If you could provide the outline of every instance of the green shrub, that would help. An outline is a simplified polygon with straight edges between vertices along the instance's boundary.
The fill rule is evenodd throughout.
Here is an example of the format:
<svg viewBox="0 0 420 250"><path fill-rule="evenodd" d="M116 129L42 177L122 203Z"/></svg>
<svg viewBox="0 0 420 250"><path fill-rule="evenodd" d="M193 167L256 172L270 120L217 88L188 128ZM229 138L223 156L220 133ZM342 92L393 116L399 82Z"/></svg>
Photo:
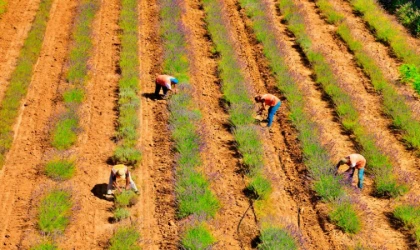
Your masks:
<svg viewBox="0 0 420 250"><path fill-rule="evenodd" d="M63 94L64 101L66 104L75 103L82 103L82 102L84 98L84 92L82 89L78 88L74 88L67 91Z"/></svg>
<svg viewBox="0 0 420 250"><path fill-rule="evenodd" d="M286 249L288 250L299 249L297 244L295 240L289 233L284 230L280 228L274 227L269 227L264 229L263 229L260 236L261 242L258 246L257 248L260 250L281 250Z"/></svg>
<svg viewBox="0 0 420 250"><path fill-rule="evenodd" d="M267 199L271 193L272 189L271 182L264 177L259 174L257 174L251 178L251 180L247 187L247 189L253 193L256 198L260 199Z"/></svg>
<svg viewBox="0 0 420 250"><path fill-rule="evenodd" d="M45 242L43 242L34 246L29 249L31 250L58 250L58 248L54 243L47 241Z"/></svg>
<svg viewBox="0 0 420 250"><path fill-rule="evenodd" d="M109 250L138 250L142 249L138 246L138 242L140 237L139 233L134 226L130 226L128 227L122 227L118 228L110 240L110 245Z"/></svg>
<svg viewBox="0 0 420 250"><path fill-rule="evenodd" d="M178 217L183 218L189 215L193 214L200 215L204 215L207 217L214 217L220 207L220 203L215 196L210 190L209 183L206 179L202 174L192 170L184 169L178 171L178 174L176 186L176 191L178 198Z"/></svg>
<svg viewBox="0 0 420 250"><path fill-rule="evenodd" d="M314 184L314 188L317 193L323 200L328 201L332 201L344 195L345 193L340 183L340 179L334 176L335 175L331 175L325 174L327 175L320 176L318 180L316 180Z"/></svg>
<svg viewBox="0 0 420 250"><path fill-rule="evenodd" d="M137 195L131 190L122 190L122 192L115 192L115 199L116 207L125 207L133 205L137 202Z"/></svg>
<svg viewBox="0 0 420 250"><path fill-rule="evenodd" d="M142 155L140 151L135 148L131 146L120 145L115 148L113 159L114 158L115 163L130 165L134 165L141 161L142 157Z"/></svg>
<svg viewBox="0 0 420 250"><path fill-rule="evenodd" d="M130 215L130 211L125 208L119 207L114 210L114 218L118 221L128 218Z"/></svg>
<svg viewBox="0 0 420 250"><path fill-rule="evenodd" d="M41 201L38 210L38 225L41 231L48 234L57 232L62 233L65 229L69 222L71 211L72 203L71 199L71 195L68 191L62 190L57 189L52 191L45 196Z"/></svg>
<svg viewBox="0 0 420 250"><path fill-rule="evenodd" d="M215 240L209 231L204 224L201 224L194 226L187 229L182 237L181 242L183 249L194 250L199 250L210 249L212 245L216 242Z"/></svg>
<svg viewBox="0 0 420 250"><path fill-rule="evenodd" d="M393 212L394 217L401 221L407 228L412 229L413 234L415 239L418 245L419 244L420 246L420 209L418 206L410 205L401 205L397 207L396 207L394 211Z"/></svg>
<svg viewBox="0 0 420 250"><path fill-rule="evenodd" d="M411 2L407 2L407 3L400 5L398 9L397 9L395 13L402 24L406 27L415 35L419 35L420 29L419 31L420 21L420 11L417 6L416 6Z"/></svg>
<svg viewBox="0 0 420 250"><path fill-rule="evenodd" d="M75 169L75 163L73 160L63 159L58 159L50 161L46 164L45 171L47 176L53 179L58 180L65 180L69 179L74 175Z"/></svg>
<svg viewBox="0 0 420 250"><path fill-rule="evenodd" d="M77 135L76 130L78 125L78 121L76 117L67 117L60 119L61 120L57 123L53 132L52 145L56 148L60 150L68 149L71 146L77 141Z"/></svg>
<svg viewBox="0 0 420 250"><path fill-rule="evenodd" d="M375 194L381 197L396 197L404 194L408 192L409 188L408 184L400 184L396 179L395 181L395 176L384 173L383 174L377 173L381 176L378 179L378 175L375 179Z"/></svg>
<svg viewBox="0 0 420 250"><path fill-rule="evenodd" d="M345 232L354 234L360 231L361 227L361 221L352 205L349 202L345 201L339 201L334 203L333 206L332 210L329 215L330 219L339 227Z"/></svg>

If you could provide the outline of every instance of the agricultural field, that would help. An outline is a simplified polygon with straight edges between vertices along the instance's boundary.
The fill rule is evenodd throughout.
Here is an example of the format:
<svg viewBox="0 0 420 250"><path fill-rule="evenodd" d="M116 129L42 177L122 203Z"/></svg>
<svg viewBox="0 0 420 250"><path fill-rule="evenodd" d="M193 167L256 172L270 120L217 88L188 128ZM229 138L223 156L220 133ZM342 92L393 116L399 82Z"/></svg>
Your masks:
<svg viewBox="0 0 420 250"><path fill-rule="evenodd" d="M0 249L229 249L367 249L420 249L420 39L374 0L5 0L0 0L0 197ZM344 165L335 173L336 162L352 153L361 153L367 160L363 190L357 187L357 173L351 181ZM106 194L112 166L126 164L139 191L124 190ZM254 99L255 95L270 93L280 98L281 106L270 129L257 113L259 106ZM175 92L167 98L155 98L155 78L162 73L179 79Z"/></svg>

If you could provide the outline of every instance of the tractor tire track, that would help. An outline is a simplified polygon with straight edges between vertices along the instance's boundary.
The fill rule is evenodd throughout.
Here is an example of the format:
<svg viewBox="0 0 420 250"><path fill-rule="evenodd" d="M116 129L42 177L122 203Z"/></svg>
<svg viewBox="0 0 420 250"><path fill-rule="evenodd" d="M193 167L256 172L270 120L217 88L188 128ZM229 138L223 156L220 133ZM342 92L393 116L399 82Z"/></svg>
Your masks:
<svg viewBox="0 0 420 250"><path fill-rule="evenodd" d="M162 74L162 66L163 54L159 29L159 6L157 1L140 0L139 5L139 35L139 46L141 94L140 127L140 138L139 145L142 150L143 159L137 171L139 178L140 201L137 207L137 216L141 229L143 247L150 249L177 249L179 238L176 220L175 179L175 162L173 148L168 123L169 114L165 100L154 100L153 95L155 87L154 81L157 74Z"/></svg>
<svg viewBox="0 0 420 250"><path fill-rule="evenodd" d="M2 100L5 92L9 84L8 84L11 76L14 70L22 47L31 27L39 6L40 0L21 0L19 1L8 1L7 12L3 14L0 20L0 51L2 55L0 58L0 100Z"/></svg>
<svg viewBox="0 0 420 250"><path fill-rule="evenodd" d="M67 54L72 18L75 14L75 4L70 1L55 1L52 6L50 18L47 28L40 58L35 66L31 84L28 91L27 97L23 100L18 121L15 127L15 136L14 143L7 157L0 179L1 184L0 191L1 210L0 221L0 229L2 241L0 248L9 249L17 249L28 248L29 241L24 239L28 233L32 235L36 224L36 218L30 218L30 211L38 204L31 204L32 192L42 183L46 183L47 179L41 172L42 158L46 149L50 147L49 128L51 116L54 112L56 101L59 95L57 90Z"/></svg>
<svg viewBox="0 0 420 250"><path fill-rule="evenodd" d="M90 65L89 80L86 86L85 93L86 97L79 113L82 132L79 136L77 145L74 149L77 160L77 173L68 183L74 188L74 194L78 208L73 217L73 221L66 230L65 238L61 241L59 246L64 249L105 249L116 225L111 223L113 202L106 200L105 195L110 172L112 166L107 164L108 160L113 154L115 147L114 137L117 114L116 110L119 74L118 69L120 43L118 35L119 29L118 23L120 10L120 0L102 0L92 27L93 51L89 64Z"/></svg>

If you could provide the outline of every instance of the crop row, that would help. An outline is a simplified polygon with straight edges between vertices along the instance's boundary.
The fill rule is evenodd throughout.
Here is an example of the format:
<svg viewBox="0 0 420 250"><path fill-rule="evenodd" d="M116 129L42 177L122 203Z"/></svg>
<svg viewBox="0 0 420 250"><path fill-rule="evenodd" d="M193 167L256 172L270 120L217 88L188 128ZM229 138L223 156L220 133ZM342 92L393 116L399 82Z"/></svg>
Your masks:
<svg viewBox="0 0 420 250"><path fill-rule="evenodd" d="M88 65L87 65L92 47L91 36L91 26L97 10L99 6L99 2L95 0L84 0L80 4L73 28L72 35L73 44L69 53L69 66L66 77L68 84L63 95L66 111L59 119L52 133L52 146L59 150L68 149L77 139L78 116L77 112L84 98L84 85L87 80ZM64 188L57 187L46 190L47 192L41 200L38 209L38 226L42 233L48 237L39 245L33 247L33 249L40 249L47 248L56 249L52 236L63 233L69 223L71 215L71 209L73 205L71 191ZM56 156L45 165L45 174L54 180L63 181L71 178L75 171L75 163L74 159Z"/></svg>
<svg viewBox="0 0 420 250"><path fill-rule="evenodd" d="M117 135L119 141L113 157L115 162L131 165L137 164L141 159L141 153L136 147L139 136L138 131L139 122L137 114L140 106L140 100L137 94L139 89L139 76L138 69L139 65L138 50L138 20L137 1L133 0L122 0L121 16L119 24L123 32L121 39L121 48L120 59L121 77L119 83L119 90L118 109L119 113Z"/></svg>
<svg viewBox="0 0 420 250"><path fill-rule="evenodd" d="M346 191L341 185L341 177L335 175L332 167L331 157L316 138L319 138L317 126L311 121L310 116L304 108L304 98L297 85L298 77L285 62L287 55L287 47L281 40L277 38L274 21L266 13L270 13L267 1L247 0L241 0L241 6L246 9L246 14L253 20L252 25L257 41L263 45L263 53L268 60L277 82L278 89L285 94L290 109L290 113L289 117L299 132L298 136L304 156L305 162L314 181L314 188L317 193L324 201L331 202L333 208L330 214L330 216L335 223L346 231L354 233L360 229L360 220L354 207L346 196Z"/></svg>
<svg viewBox="0 0 420 250"><path fill-rule="evenodd" d="M400 220L404 225L406 227L411 230L417 245L420 245L420 211L419 202L417 199L417 201L397 206L394 210L393 213L396 219Z"/></svg>
<svg viewBox="0 0 420 250"><path fill-rule="evenodd" d="M20 53L15 70L12 74L9 85L6 91L3 99L0 104L0 168L3 166L6 154L9 150L12 144L14 136L13 127L19 112L21 101L26 95L31 79L33 68L39 56L48 20L49 20L49 14L53 0L42 0L40 4L37 14Z"/></svg>
<svg viewBox="0 0 420 250"><path fill-rule="evenodd" d="M327 17L330 22L338 26L337 33L348 46L350 50L354 53L355 58L364 71L370 78L373 86L377 91L382 93L384 109L385 113L392 117L393 125L403 130L404 132L403 138L410 146L420 150L420 123L413 118L412 112L405 102L404 98L398 94L389 82L385 78L380 68L366 50L363 45L363 41L355 37L352 33L350 28L343 15L335 10L329 0L318 0L316 3Z"/></svg>
<svg viewBox="0 0 420 250"><path fill-rule="evenodd" d="M210 191L210 185L204 174L199 170L202 163L200 149L203 143L200 132L201 124L201 113L195 104L193 98L193 91L194 87L190 84L189 73L190 67L187 49L185 28L182 22L182 7L183 1L177 0L161 0L161 32L165 51L163 65L163 71L168 74L172 74L178 78L179 82L179 93L172 96L169 102L170 119L169 123L172 131L172 137L175 143L175 148L178 153L176 167L176 186L175 191L177 198L178 209L177 210L177 217L181 219L191 215L198 220L187 226L181 240L182 247L186 249L206 249L212 245L215 241L204 221L215 216L220 207L220 203L214 194Z"/></svg>
<svg viewBox="0 0 420 250"><path fill-rule="evenodd" d="M138 136L137 130L139 122L137 117L137 113L140 104L140 100L138 96L139 84L139 78L138 69L139 65L138 50L138 11L137 0L121 0L121 9L119 21L119 26L121 29L121 48L119 65L121 70L121 77L119 81L119 97L118 101L119 111L117 137L120 141L114 153L114 162L119 163L134 165L141 160L141 156L140 152L136 147ZM110 241L110 249L140 249L138 243L140 236L135 225L121 225L114 233ZM124 190L121 192L114 192L114 218L118 221L129 217L131 212L126 208L134 205L137 201L137 195L131 190Z"/></svg>
<svg viewBox="0 0 420 250"><path fill-rule="evenodd" d="M245 77L242 74L243 68L234 49L232 37L227 28L229 22L222 13L221 4L218 0L204 0L203 2L209 31L218 53L220 53L219 70L222 81L222 89L225 101L228 103L229 107L230 120L233 127L233 131L239 152L242 154L244 166L248 167L247 174L250 180L247 188L254 193L258 199L269 199L272 188L271 183L264 175L264 163L262 142L257 128L254 124L253 111L253 104L251 100L251 85L246 83ZM274 246L278 247L280 246L297 248L297 244L289 232L277 225L267 222L262 227L260 239L263 241L258 247L260 249L270 249Z"/></svg>
<svg viewBox="0 0 420 250"><path fill-rule="evenodd" d="M341 88L339 79L323 55L312 46L312 41L307 32L304 18L297 6L290 0L279 0L279 6L281 11L285 16L285 18L288 22L288 28L297 38L297 42L300 46L311 64L316 76L316 82L321 85L334 104L336 112L341 120L343 127L346 131L351 132L355 135L355 139L362 148L362 153L366 158L372 171L372 175L375 179L375 184L374 186L376 195L381 196L397 196L407 191L407 185L400 183L393 171L393 167L388 156L381 152L375 144L375 138L367 133L365 128L359 122L359 115L351 100L350 95Z"/></svg>
<svg viewBox="0 0 420 250"><path fill-rule="evenodd" d="M396 56L401 59L406 63L415 65L420 68L420 57L416 50L407 43L406 39L406 35L401 32L395 24L390 20L376 1L372 0L348 0L351 4L356 12L361 13L364 20L375 32L375 36L380 40L390 45Z"/></svg>

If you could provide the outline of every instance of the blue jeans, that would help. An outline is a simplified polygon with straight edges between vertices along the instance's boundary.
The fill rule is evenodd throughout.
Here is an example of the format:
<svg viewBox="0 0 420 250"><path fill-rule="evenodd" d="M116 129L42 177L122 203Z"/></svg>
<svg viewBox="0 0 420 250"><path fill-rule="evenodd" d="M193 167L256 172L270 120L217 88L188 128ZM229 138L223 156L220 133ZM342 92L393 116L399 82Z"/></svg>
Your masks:
<svg viewBox="0 0 420 250"><path fill-rule="evenodd" d="M275 106L271 106L268 110L268 116L267 121L268 119L268 123L267 127L271 127L273 120L275 114L280 107L281 106L281 102L279 101Z"/></svg>
<svg viewBox="0 0 420 250"><path fill-rule="evenodd" d="M358 171L358 188L361 189L363 188L363 184L364 172L364 168L360 169ZM352 178L354 174L356 168L352 168L351 177Z"/></svg>

